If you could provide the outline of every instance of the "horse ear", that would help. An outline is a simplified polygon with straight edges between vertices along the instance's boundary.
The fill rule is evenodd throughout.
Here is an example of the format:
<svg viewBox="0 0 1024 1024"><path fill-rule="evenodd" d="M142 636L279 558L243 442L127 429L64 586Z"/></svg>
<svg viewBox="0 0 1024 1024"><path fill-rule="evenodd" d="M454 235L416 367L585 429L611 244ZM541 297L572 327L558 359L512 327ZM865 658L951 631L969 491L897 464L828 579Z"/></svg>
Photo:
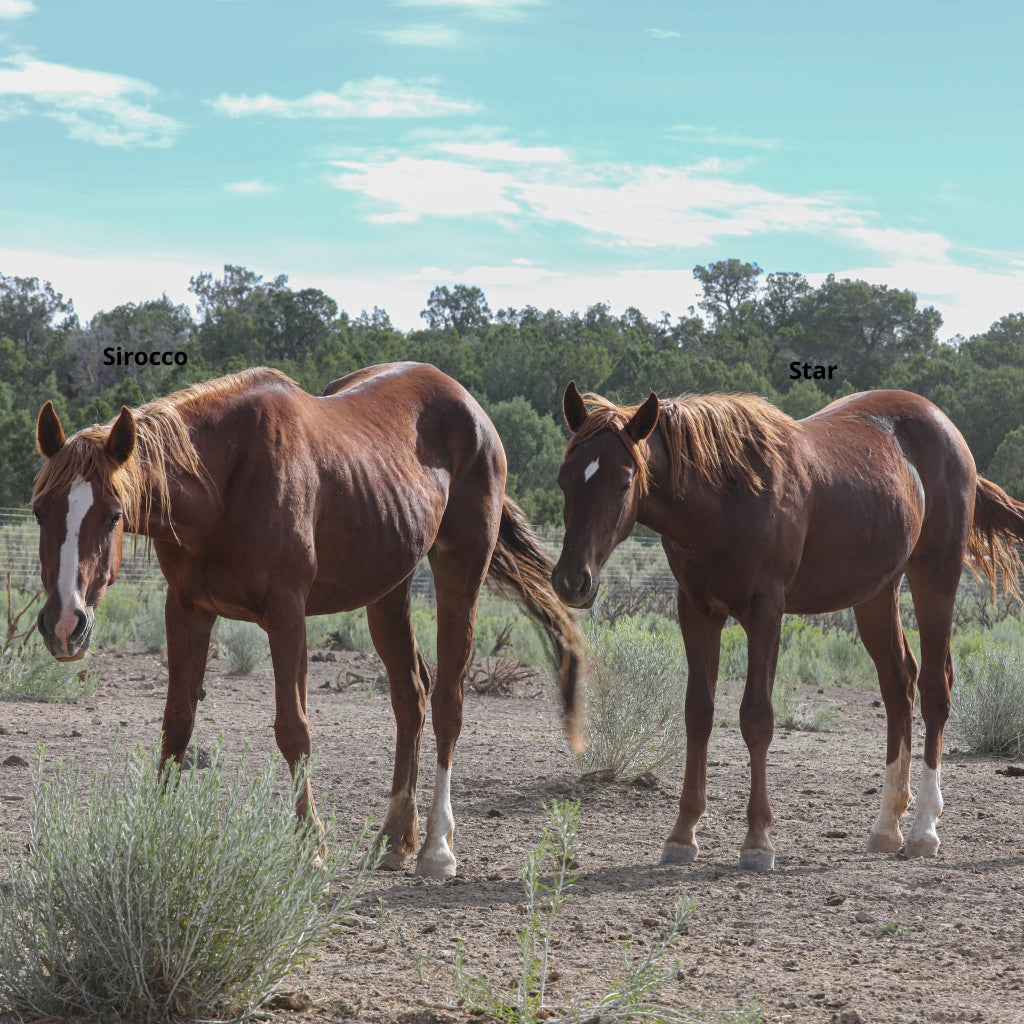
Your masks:
<svg viewBox="0 0 1024 1024"><path fill-rule="evenodd" d="M587 418L588 412L586 405L578 390L574 380L571 380L563 395L563 413L570 432L575 433Z"/></svg>
<svg viewBox="0 0 1024 1024"><path fill-rule="evenodd" d="M66 440L62 426L54 408L52 401L47 401L41 410L37 420L36 436L38 449L45 459L50 459L62 448Z"/></svg>
<svg viewBox="0 0 1024 1024"><path fill-rule="evenodd" d="M648 399L644 402L626 425L624 431L635 443L639 443L651 434L657 424L660 412L660 404L657 394L652 391Z"/></svg>
<svg viewBox="0 0 1024 1024"><path fill-rule="evenodd" d="M122 464L128 460L136 446L137 434L135 420L131 411L127 406L123 406L120 414L111 428L105 447L106 452L117 462Z"/></svg>

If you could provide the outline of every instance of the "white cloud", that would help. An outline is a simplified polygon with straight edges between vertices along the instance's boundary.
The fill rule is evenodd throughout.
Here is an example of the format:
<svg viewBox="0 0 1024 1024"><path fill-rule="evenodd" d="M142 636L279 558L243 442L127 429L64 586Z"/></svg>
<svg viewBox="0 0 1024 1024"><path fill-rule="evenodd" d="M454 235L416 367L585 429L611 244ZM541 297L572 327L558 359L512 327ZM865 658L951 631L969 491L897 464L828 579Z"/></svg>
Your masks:
<svg viewBox="0 0 1024 1024"><path fill-rule="evenodd" d="M328 175L327 182L337 189L358 192L369 198L396 207L392 211L370 214L369 219L377 223L409 223L426 216L454 217L517 215L521 209L510 197L515 187L515 179L510 176L451 161L400 156L392 160L373 162L336 161L332 164L342 172Z"/></svg>
<svg viewBox="0 0 1024 1024"><path fill-rule="evenodd" d="M526 9L541 5L541 0L398 0L399 6L423 8L452 8L462 10L490 20L507 20L523 15Z"/></svg>
<svg viewBox="0 0 1024 1024"><path fill-rule="evenodd" d="M259 179L253 179L244 181L229 183L224 186L225 190L238 194L251 195L259 195L266 194L276 191L275 187L267 184Z"/></svg>
<svg viewBox="0 0 1024 1024"><path fill-rule="evenodd" d="M378 75L372 78L346 83L336 92L319 91L298 99L288 100L265 94L253 97L221 95L211 104L218 112L233 117L260 115L285 118L420 118L473 112L477 108L472 103L444 98L426 84L399 81Z"/></svg>
<svg viewBox="0 0 1024 1024"><path fill-rule="evenodd" d="M682 34L678 31L659 28L652 28L647 30L648 34L653 38L662 40L671 39L682 38Z"/></svg>
<svg viewBox="0 0 1024 1024"><path fill-rule="evenodd" d="M154 87L137 79L111 73L75 68L34 59L25 54L0 59L0 96L11 98L16 112L23 116L36 111L65 125L71 137L105 146L143 146L164 148L170 146L184 126L170 117L156 113L149 106L159 95Z"/></svg>
<svg viewBox="0 0 1024 1024"><path fill-rule="evenodd" d="M778 139L742 135L720 131L712 127L686 124L678 124L673 126L666 132L666 136L680 138L685 141L701 144L758 149L776 149L780 144Z"/></svg>
<svg viewBox="0 0 1024 1024"><path fill-rule="evenodd" d="M0 19L16 19L34 13L37 9L36 5L30 0L0 0Z"/></svg>
<svg viewBox="0 0 1024 1024"><path fill-rule="evenodd" d="M464 38L459 31L448 26L432 24L417 24L398 29L380 31L375 34L387 42L397 45L439 48L457 46Z"/></svg>
<svg viewBox="0 0 1024 1024"><path fill-rule="evenodd" d="M521 164L566 164L569 160L569 154L560 147L540 146L524 146L511 142L496 139L491 141L451 142L438 142L433 145L432 149L456 156L486 162Z"/></svg>

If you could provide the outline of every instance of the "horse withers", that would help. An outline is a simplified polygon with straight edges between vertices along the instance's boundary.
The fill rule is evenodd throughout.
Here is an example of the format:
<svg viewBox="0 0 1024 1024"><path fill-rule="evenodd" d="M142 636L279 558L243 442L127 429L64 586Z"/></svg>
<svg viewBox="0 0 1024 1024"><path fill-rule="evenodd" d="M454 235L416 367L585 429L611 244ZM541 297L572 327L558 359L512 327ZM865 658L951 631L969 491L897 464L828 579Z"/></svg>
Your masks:
<svg viewBox="0 0 1024 1024"><path fill-rule="evenodd" d="M954 672L950 646L954 602L965 558L995 587L998 574L1012 590L1024 565L1014 542L1024 542L1024 506L976 473L974 461L959 431L939 409L921 397L896 390L848 396L797 422L760 398L740 395L689 396L661 402L655 393L639 406L620 407L595 395L583 397L572 382L564 392L563 409L572 436L557 478L565 496L565 541L553 575L555 590L573 607L588 607L595 602L602 564L638 521L659 533L678 589L678 614L688 660L686 703L687 754L678 818L663 847L662 863L691 862L698 854L696 827L706 808L707 755L719 662L721 631L731 615L748 634L748 669L740 711L740 728L750 754L748 829L740 853L740 868L769 871L775 863L765 765L774 725L771 697L784 613L822 613L853 606L860 635L875 665L887 716L886 768L881 811L870 831L868 850L893 853L905 845L899 823L911 800L910 761L915 686L919 686L925 731L924 765L905 851L909 857L936 855L940 841L935 825L942 808L939 764ZM920 672L901 623L898 602L903 577L908 579L920 632Z"/></svg>
<svg viewBox="0 0 1024 1024"><path fill-rule="evenodd" d="M279 371L259 368L197 385L120 414L111 425L89 427L68 439L50 402L37 419L37 442L45 462L31 504L40 528L41 575L47 598L38 619L40 633L55 658L80 659L90 645L96 607L118 574L125 531L150 537L167 584L166 609L168 688L163 724L162 759L182 760L191 737L205 672L211 629L217 616L257 622L268 634L275 681L275 740L292 768L313 750L308 720L305 616L366 607L371 637L388 673L397 733L392 791L378 840L388 847L383 864L397 869L420 843L416 793L421 739L431 680L413 635L410 601L413 573L425 556L432 566L437 605L437 665L431 701L438 762L432 803L415 871L423 876L448 877L456 873L450 788L453 756L462 721L462 678L471 654L478 597L486 577L519 601L550 637L557 659L569 741L581 744L576 686L582 643L575 624L550 587L550 567L517 507L504 496L506 465L503 447L489 418L464 388L432 366L403 362L360 370L330 384L320 398L309 395ZM296 808L301 818L319 823L308 782Z"/></svg>

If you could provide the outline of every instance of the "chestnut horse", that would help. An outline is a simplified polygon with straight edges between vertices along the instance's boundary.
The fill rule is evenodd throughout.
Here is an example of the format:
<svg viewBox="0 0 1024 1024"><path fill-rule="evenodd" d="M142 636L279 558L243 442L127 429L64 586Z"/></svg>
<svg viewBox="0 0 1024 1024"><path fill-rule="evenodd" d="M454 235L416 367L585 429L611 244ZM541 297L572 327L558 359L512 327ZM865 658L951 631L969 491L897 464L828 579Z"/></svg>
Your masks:
<svg viewBox="0 0 1024 1024"><path fill-rule="evenodd" d="M893 853L904 845L899 821L911 801L909 775L915 684L919 684L925 731L924 766L905 854L933 857L940 845L935 823L941 811L940 757L953 677L950 643L953 607L965 554L994 588L998 572L1012 589L1024 564L1013 542L1024 541L1024 507L978 474L963 437L939 409L919 396L894 390L851 395L798 423L758 397L738 395L689 396L663 402L653 393L641 406L619 407L595 395L583 397L571 382L562 399L565 417L572 434L558 478L565 497L565 539L552 579L557 592L572 606L589 607L595 601L602 564L638 521L658 532L678 587L678 614L688 660L686 707L687 756L678 818L663 848L662 863L691 862L698 854L696 827L706 808L706 770L723 625L734 616L748 634L748 669L740 713L741 731L750 753L748 829L740 854L740 868L769 871L775 864L765 763L773 732L772 691L783 613L821 613L853 606L860 635L876 667L887 714L887 761L881 811L870 831L868 850ZM901 624L898 602L902 577L908 577L921 635L920 673Z"/></svg>
<svg viewBox="0 0 1024 1024"><path fill-rule="evenodd" d="M463 722L461 681L471 653L478 596L486 577L517 598L546 631L557 654L569 742L580 745L575 684L583 641L550 585L551 564L539 550L519 510L504 495L506 463L501 441L486 414L463 387L430 365L399 363L362 369L330 384L319 398L307 394L281 372L259 368L200 384L120 414L112 425L90 427L67 439L51 403L44 405L37 424L38 447L47 460L37 481L32 507L40 528L40 560L46 601L38 620L40 634L58 660L80 659L91 642L95 608L118 573L125 530L150 537L168 586L165 613L169 682L163 722L162 759L182 760L191 736L205 672L211 629L217 616L257 622L268 634L275 680L277 745L292 768L313 749L307 715L306 616L366 607L371 638L386 667L398 732L391 796L378 841L386 845L385 865L397 869L418 846L417 775L430 679L411 626L410 593L414 571L425 556L432 566L437 601L437 668L431 703L437 750L436 783L416 873L449 878L456 870L450 788L453 751ZM319 826L308 783L296 810Z"/></svg>

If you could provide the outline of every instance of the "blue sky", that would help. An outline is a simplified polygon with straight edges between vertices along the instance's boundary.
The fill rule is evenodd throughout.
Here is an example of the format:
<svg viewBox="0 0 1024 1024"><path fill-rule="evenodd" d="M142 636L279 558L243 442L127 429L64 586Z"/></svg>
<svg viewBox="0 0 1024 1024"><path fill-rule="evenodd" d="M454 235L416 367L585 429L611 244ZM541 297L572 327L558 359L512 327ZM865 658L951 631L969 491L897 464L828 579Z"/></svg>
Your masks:
<svg viewBox="0 0 1024 1024"><path fill-rule="evenodd" d="M87 319L99 309L166 294L187 303L189 276L230 263L327 291L352 316L379 305L402 328L414 327L435 284L481 286L493 309L530 304L569 311L598 302L679 316L696 300L692 266L735 256L770 271L800 271L816 283L828 272L912 290L944 314L943 336L981 332L1002 314L1024 310L1024 8L1017 0L868 0L857 5L812 2L734 3L574 0L146 0L0 0L0 273L49 279Z"/></svg>

